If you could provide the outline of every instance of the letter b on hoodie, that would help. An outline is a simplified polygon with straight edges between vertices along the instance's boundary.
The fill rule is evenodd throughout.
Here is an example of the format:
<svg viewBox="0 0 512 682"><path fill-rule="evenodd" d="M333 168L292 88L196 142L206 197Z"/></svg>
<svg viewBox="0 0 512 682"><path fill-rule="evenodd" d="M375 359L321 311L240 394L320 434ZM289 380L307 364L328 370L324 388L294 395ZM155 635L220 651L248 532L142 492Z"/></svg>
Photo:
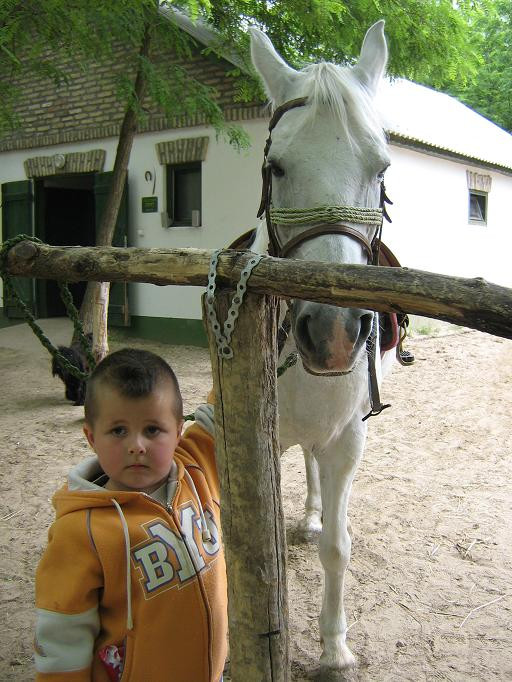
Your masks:
<svg viewBox="0 0 512 682"><path fill-rule="evenodd" d="M173 580L175 572L173 566L168 560L168 550L165 544L159 541L156 541L141 548L134 552L134 556L141 566L146 577L145 586L146 590L150 592L167 583Z"/></svg>

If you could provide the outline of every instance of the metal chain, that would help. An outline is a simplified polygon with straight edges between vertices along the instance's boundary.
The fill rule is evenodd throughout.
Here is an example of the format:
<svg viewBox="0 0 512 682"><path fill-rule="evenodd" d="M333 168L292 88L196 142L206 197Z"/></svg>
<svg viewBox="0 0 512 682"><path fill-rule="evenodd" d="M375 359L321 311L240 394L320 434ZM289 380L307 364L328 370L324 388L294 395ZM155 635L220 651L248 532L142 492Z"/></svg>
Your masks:
<svg viewBox="0 0 512 682"><path fill-rule="evenodd" d="M242 272L222 329L218 319L214 307L216 284L215 282L218 259L219 255L223 249L219 249L214 251L211 258L208 279L206 302L207 313L211 328L216 340L218 356L227 359L233 358L233 351L230 345L231 338L247 286L247 282L253 270L263 257L263 255L256 254L250 259Z"/></svg>

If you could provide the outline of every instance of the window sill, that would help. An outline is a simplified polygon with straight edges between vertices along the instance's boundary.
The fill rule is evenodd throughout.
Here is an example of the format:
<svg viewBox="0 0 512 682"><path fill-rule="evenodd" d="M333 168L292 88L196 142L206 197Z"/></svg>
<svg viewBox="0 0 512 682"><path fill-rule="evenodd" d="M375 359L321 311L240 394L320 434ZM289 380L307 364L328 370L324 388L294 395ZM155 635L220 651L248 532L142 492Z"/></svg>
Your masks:
<svg viewBox="0 0 512 682"><path fill-rule="evenodd" d="M167 229L171 230L175 229L179 230L183 230L187 229L194 230L200 229L205 226L201 225L197 226L188 225L184 225L172 224L173 225L169 225Z"/></svg>

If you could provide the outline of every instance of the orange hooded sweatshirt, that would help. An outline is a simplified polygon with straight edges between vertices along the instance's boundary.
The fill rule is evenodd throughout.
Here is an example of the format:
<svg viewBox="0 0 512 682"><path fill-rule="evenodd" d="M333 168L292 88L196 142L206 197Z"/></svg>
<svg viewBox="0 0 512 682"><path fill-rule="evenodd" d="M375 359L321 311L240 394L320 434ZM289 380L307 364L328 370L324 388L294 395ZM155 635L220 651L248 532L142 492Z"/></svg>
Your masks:
<svg viewBox="0 0 512 682"><path fill-rule="evenodd" d="M212 437L198 425L193 425L185 433L176 449L173 468L161 503L142 492L109 491L92 482L102 475L96 456L85 460L71 471L66 485L53 497L56 519L49 531L49 542L38 567L36 577L36 679L40 682L107 682L113 679L135 682L217 682L221 679L227 644L227 596L225 566L220 534L219 489ZM112 651L120 652L124 659L121 676L114 662L115 673L109 672L99 653Z"/></svg>

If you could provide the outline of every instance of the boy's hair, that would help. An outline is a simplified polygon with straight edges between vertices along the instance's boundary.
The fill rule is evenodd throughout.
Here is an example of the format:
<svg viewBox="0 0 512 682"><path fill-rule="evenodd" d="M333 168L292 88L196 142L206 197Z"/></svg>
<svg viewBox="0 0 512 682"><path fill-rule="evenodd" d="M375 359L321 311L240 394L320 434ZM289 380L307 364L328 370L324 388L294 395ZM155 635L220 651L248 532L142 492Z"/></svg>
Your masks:
<svg viewBox="0 0 512 682"><path fill-rule="evenodd" d="M124 348L105 357L96 367L87 381L86 396L84 405L85 421L92 425L97 417L97 407L96 392L101 384L111 386L123 396L129 398L147 397L161 382L170 381L174 389L175 398L174 407L174 413L178 421L183 418L183 403L178 381L174 372L168 363L161 357L149 351L130 348Z"/></svg>

